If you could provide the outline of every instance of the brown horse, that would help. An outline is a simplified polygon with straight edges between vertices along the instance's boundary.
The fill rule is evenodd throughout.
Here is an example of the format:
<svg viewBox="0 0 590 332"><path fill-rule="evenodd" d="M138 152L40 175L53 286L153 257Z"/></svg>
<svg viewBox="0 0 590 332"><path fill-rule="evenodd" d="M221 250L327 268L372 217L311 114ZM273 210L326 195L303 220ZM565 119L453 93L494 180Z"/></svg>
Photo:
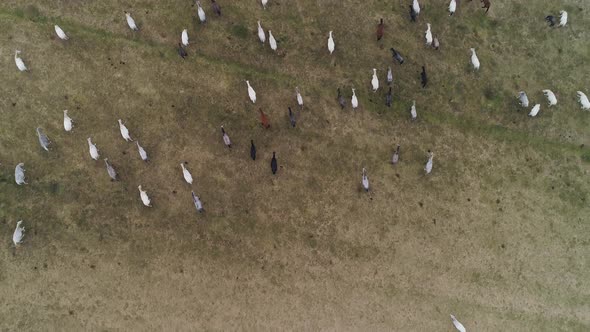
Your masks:
<svg viewBox="0 0 590 332"><path fill-rule="evenodd" d="M260 117L261 125L266 129L268 129L270 126L270 122L268 118L262 110L260 108Z"/></svg>
<svg viewBox="0 0 590 332"><path fill-rule="evenodd" d="M490 0L481 0L482 4L483 2L483 7L481 8L486 8L486 13L488 12L491 5Z"/></svg>
<svg viewBox="0 0 590 332"><path fill-rule="evenodd" d="M480 0L480 1L483 5L483 7L481 7L486 9L486 13L485 11L486 15L487 13L488 12L491 5L491 4L490 0ZM469 0L471 1L473 0Z"/></svg>
<svg viewBox="0 0 590 332"><path fill-rule="evenodd" d="M382 39L384 32L384 26L383 19L381 18L377 28L377 33L376 31L377 39L378 41Z"/></svg>

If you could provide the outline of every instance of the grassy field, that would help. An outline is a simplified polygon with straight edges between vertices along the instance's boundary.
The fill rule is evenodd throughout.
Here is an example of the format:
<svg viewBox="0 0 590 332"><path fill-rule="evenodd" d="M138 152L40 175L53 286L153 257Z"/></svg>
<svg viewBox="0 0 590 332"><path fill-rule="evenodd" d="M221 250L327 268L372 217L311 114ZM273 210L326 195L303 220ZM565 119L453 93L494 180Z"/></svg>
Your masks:
<svg viewBox="0 0 590 332"><path fill-rule="evenodd" d="M210 22L200 25L190 1L30 1L4 0L0 5L0 245L0 330L286 330L453 331L448 314L455 314L469 331L588 331L590 327L590 112L581 112L575 91L590 93L589 69L590 5L586 0L493 1L487 17L476 2L462 1L455 17L448 17L446 1L427 1L416 23L409 22L406 1L361 0L272 0L264 11L257 0L219 1L224 16L214 17L207 0L203 1ZM370 91L371 68L377 68L383 88L388 65L394 70L394 106L384 106L385 90ZM121 181L111 182L102 161L91 161L86 141L89 136L120 173ZM136 147L119 137L119 117L152 157L148 165L140 160ZM519 90L526 90L532 103L543 104L539 116L530 119L515 100ZM306 102L295 129L289 126L287 107L296 105L294 90L298 85ZM341 110L336 101L336 88L342 88L350 105L350 87L356 87L360 108ZM279 40L277 55L257 40L256 20ZM570 22L566 28L548 28L542 18L567 9ZM190 30L189 58L182 60L174 50L183 28ZM442 43L440 52L426 47L423 42L427 21ZM23 219L26 230L25 242L15 249L10 240L17 220ZM34 130L40 125L54 143L50 152L41 150ZM15 185L14 166L24 161L29 185ZM368 194L360 190L361 169L367 167L373 190ZM143 207L136 189L140 183L151 196L154 208ZM186 161L196 181L191 188L183 179L179 164ZM206 212L198 215L191 202L191 189L201 196ZM423 176L427 149L435 152L433 174ZM470 48L475 47L483 67L477 74L471 70ZM130 11L142 30L133 33L125 24L124 10ZM18 73L13 57L17 48L31 72ZM76 125L70 134L63 130L63 110L67 108ZM385 38L378 43L373 35L379 18L386 20ZM549 109L541 89L550 89L557 94L558 105ZM392 62L389 47L399 49L408 61L402 66ZM258 107L270 116L271 128L265 131L258 122ZM248 99L245 80L249 79L259 95L255 106ZM402 146L401 162L394 167L388 162L397 143ZM230 150L223 145L219 126L224 125L235 146ZM420 89L420 66L427 64L430 86ZM333 30L337 51L330 57L326 46L328 31ZM59 24L71 38L66 43L56 38L52 25ZM272 177L269 165L273 150L277 152L280 172ZM249 139L257 144L259 160L249 160ZM411 100L417 100L418 121L409 121Z"/></svg>

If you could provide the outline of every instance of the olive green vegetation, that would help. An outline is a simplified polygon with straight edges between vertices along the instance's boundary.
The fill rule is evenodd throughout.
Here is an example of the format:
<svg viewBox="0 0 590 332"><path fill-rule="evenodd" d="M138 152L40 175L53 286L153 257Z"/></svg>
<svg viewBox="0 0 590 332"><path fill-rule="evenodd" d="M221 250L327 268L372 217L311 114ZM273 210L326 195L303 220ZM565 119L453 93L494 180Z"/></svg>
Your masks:
<svg viewBox="0 0 590 332"><path fill-rule="evenodd" d="M486 16L476 2L462 1L456 16L448 17L446 2L428 2L415 23L408 22L407 4L397 1L274 1L264 11L257 0L219 1L224 16L215 18L206 0L207 25L200 25L190 1L130 1L123 8L119 1L28 2L5 0L0 5L0 64L4 84L0 85L0 240L0 330L194 330L323 330L452 331L449 314L455 314L470 331L585 331L590 328L589 239L590 112L581 112L575 91L590 93L587 75L590 5L580 1L495 1ZM120 174L121 181L110 182L103 161L91 161L86 141L89 136ZM119 117L150 155L150 163L141 162L135 145L120 138ZM260 19L265 30L271 29L280 44L277 54L258 41L255 22ZM527 91L531 104L542 104L539 116L530 119L515 99L519 90ZM299 86L306 106L297 112L297 128L290 128L286 107L295 107L294 87ZM571 20L568 27L549 29L542 18L566 9ZM356 87L360 108L340 110L335 97L339 86L350 104L351 87ZM394 106L384 106L387 66L394 71ZM174 49L184 28L189 29L189 57L183 61ZM14 249L10 240L17 220L23 219L26 230L25 243ZM423 45L427 21L442 44L438 52ZM34 131L42 126L53 143L49 153L40 148ZM14 184L14 166L24 161L28 186ZM18 73L12 57L17 48L31 72ZM136 187L140 184L149 192L154 208L143 207ZM191 189L201 196L206 212L198 215L191 202ZM423 175L427 149L435 152L433 174ZM130 11L141 29L136 33L126 27L123 11ZM475 47L483 67L474 73L469 62L471 47ZM558 105L549 109L541 89L550 89L557 94ZM368 168L371 193L360 190L361 168ZM369 86L373 68L377 68L382 88L374 94ZM195 180L191 187L183 181L180 164L185 161ZM250 80L259 97L255 106L247 98L245 79ZM379 17L386 21L385 37L378 43L374 34ZM259 107L271 118L271 128L265 131L258 122ZM407 60L402 66L393 62L388 48L396 47ZM75 120L72 133L63 131L63 109ZM71 38L66 43L54 36L53 25L58 23ZM401 162L394 167L388 162L397 143L401 145ZM272 177L269 165L273 150L277 152L280 172ZM333 29L337 49L331 57L327 50L327 34ZM233 142L231 151L222 144L220 125L225 127ZM420 66L428 67L429 87L420 89ZM256 142L259 159L249 160L249 139ZM418 121L408 120L412 99L417 103Z"/></svg>

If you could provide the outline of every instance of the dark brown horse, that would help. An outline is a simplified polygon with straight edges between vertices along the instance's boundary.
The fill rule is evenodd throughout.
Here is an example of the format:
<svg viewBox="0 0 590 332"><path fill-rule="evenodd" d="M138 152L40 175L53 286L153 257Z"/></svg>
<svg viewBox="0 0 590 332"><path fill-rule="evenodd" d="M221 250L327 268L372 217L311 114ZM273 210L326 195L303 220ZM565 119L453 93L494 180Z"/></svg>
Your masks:
<svg viewBox="0 0 590 332"><path fill-rule="evenodd" d="M491 4L490 0L480 0L480 1L483 5L483 7L481 7L486 9L486 13L485 11L486 15L489 10L491 5ZM471 1L473 0L469 0Z"/></svg>
<svg viewBox="0 0 590 332"><path fill-rule="evenodd" d="M261 109L259 110L260 114L260 121L262 126L266 129L270 128L270 122L268 118L262 110Z"/></svg>
<svg viewBox="0 0 590 332"><path fill-rule="evenodd" d="M383 19L381 18L377 28L377 33L376 33L378 41L382 39L384 32L384 26Z"/></svg>

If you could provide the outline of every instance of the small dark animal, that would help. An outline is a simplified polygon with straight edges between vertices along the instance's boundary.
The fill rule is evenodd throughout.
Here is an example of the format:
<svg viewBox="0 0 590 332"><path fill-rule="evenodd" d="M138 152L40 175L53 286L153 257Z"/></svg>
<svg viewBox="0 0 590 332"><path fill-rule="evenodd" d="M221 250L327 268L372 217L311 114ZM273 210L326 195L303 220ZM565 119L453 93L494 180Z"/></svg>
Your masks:
<svg viewBox="0 0 590 332"><path fill-rule="evenodd" d="M295 114L292 112L291 107L288 107L288 111L290 123L292 127L295 127L296 125L296 121Z"/></svg>
<svg viewBox="0 0 590 332"><path fill-rule="evenodd" d="M389 49L391 50L393 58L398 61L400 65L404 63L405 60L404 59L394 48Z"/></svg>
<svg viewBox="0 0 590 332"><path fill-rule="evenodd" d="M422 88L425 88L428 82L428 79L426 71L424 66L422 66L422 70L421 77Z"/></svg>
<svg viewBox="0 0 590 332"><path fill-rule="evenodd" d="M268 117L267 117L261 109L259 109L260 115L260 117L261 125L266 129L270 128L270 125Z"/></svg>
<svg viewBox="0 0 590 332"><path fill-rule="evenodd" d="M392 99L392 87L389 87L389 90L386 96L386 103L385 101L386 106L391 107Z"/></svg>
<svg viewBox="0 0 590 332"><path fill-rule="evenodd" d="M188 54L184 48L181 43L178 43L178 50L177 50L179 55L184 59L188 56Z"/></svg>
<svg viewBox="0 0 590 332"><path fill-rule="evenodd" d="M377 28L377 39L378 41L382 39L384 32L384 26L383 19L381 18Z"/></svg>
<svg viewBox="0 0 590 332"><path fill-rule="evenodd" d="M251 155L252 160L256 160L256 148L253 142L253 140L251 140L250 157Z"/></svg>
<svg viewBox="0 0 590 332"><path fill-rule="evenodd" d="M337 98L339 103L341 107L341 109L344 109L346 105L346 102L340 91L340 88L338 88L338 96Z"/></svg>
<svg viewBox="0 0 590 332"><path fill-rule="evenodd" d="M415 11L414 10L412 5L409 6L410 10L410 17L412 22L416 22L417 15Z"/></svg>
<svg viewBox="0 0 590 332"><path fill-rule="evenodd" d="M485 11L486 15L489 10L491 5L491 4L490 0L481 0L482 4L483 2L483 7L481 7L486 9L486 13Z"/></svg>
<svg viewBox="0 0 590 332"><path fill-rule="evenodd" d="M221 16L221 11L220 7L215 0L211 0L211 5L214 12L219 16Z"/></svg>
<svg viewBox="0 0 590 332"><path fill-rule="evenodd" d="M486 15L488 11L491 5L491 4L490 0L480 0L480 1L483 5L482 9L484 8L486 9L486 13L485 11ZM473 0L469 0L471 1Z"/></svg>
<svg viewBox="0 0 590 332"><path fill-rule="evenodd" d="M273 174L276 174L277 170L277 158L276 160L275 152L273 152L273 156L271 160L271 170Z"/></svg>
<svg viewBox="0 0 590 332"><path fill-rule="evenodd" d="M556 24L555 17L551 15L547 16L544 20L548 22L550 27L556 26L554 25Z"/></svg>

